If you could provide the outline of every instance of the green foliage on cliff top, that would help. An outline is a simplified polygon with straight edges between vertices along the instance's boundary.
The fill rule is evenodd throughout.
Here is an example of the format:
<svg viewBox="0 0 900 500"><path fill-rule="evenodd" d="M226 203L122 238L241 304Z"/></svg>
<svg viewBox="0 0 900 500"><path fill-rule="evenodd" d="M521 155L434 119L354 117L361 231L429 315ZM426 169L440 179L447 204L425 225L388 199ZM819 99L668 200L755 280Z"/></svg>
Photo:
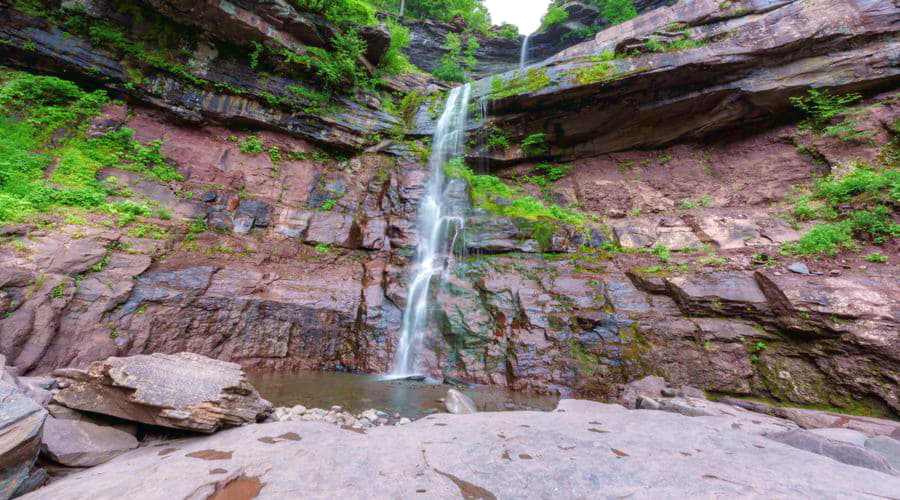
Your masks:
<svg viewBox="0 0 900 500"><path fill-rule="evenodd" d="M472 71L477 63L476 56L476 52L480 48L479 43L476 37L470 35L465 40L465 49L463 49L464 39L460 35L450 32L446 38L445 47L448 51L441 59L438 65L432 72L434 76L448 82L465 82L467 79L467 73Z"/></svg>
<svg viewBox="0 0 900 500"><path fill-rule="evenodd" d="M564 22L568 19L568 13L563 7L551 5L548 10L542 18L541 26L538 31L543 32L555 25Z"/></svg>
<svg viewBox="0 0 900 500"><path fill-rule="evenodd" d="M447 163L444 169L446 175L451 178L459 178L467 181L471 198L473 205L483 208L495 214L515 218L519 218L536 221L541 220L548 220L577 225L584 225L588 219L583 215L571 210L562 208L554 204L546 204L534 197L522 194L520 189L511 187L504 183L497 176L476 174L460 159L454 159Z"/></svg>
<svg viewBox="0 0 900 500"><path fill-rule="evenodd" d="M463 19L468 29L487 34L491 25L489 12L481 0L406 0L404 17L408 19L425 19L448 22L459 16ZM382 11L394 15L399 13L401 0L369 0L370 4Z"/></svg>

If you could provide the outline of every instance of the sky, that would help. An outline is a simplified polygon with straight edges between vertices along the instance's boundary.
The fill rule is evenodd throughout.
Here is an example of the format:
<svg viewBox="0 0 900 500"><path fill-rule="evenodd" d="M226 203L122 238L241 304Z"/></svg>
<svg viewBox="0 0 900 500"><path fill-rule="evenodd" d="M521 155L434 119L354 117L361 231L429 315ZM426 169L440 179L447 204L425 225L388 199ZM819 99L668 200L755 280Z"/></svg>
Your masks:
<svg viewBox="0 0 900 500"><path fill-rule="evenodd" d="M537 30L541 22L541 18L546 11L548 5L551 0L484 0L484 4L489 10L491 15L491 19L494 24L499 25L505 22L518 26L521 34L526 35L532 33Z"/></svg>

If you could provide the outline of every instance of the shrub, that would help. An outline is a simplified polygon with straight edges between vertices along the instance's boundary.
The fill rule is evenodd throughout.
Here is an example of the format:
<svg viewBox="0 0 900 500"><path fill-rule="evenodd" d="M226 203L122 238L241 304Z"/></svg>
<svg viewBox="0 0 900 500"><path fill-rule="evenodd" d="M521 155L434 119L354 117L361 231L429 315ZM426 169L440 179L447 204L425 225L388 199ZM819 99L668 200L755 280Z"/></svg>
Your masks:
<svg viewBox="0 0 900 500"><path fill-rule="evenodd" d="M387 24L391 34L391 43L380 64L380 69L383 74L390 76L403 74L408 71L413 67L403 50L410 44L410 33L408 28L390 19Z"/></svg>
<svg viewBox="0 0 900 500"><path fill-rule="evenodd" d="M528 156L538 156L546 154L548 151L548 147L546 143L546 134L542 133L534 133L524 139L521 144L522 149Z"/></svg>
<svg viewBox="0 0 900 500"><path fill-rule="evenodd" d="M564 22L568 19L568 13L564 8L557 6L551 6L543 17L539 31L543 32L555 25Z"/></svg>
<svg viewBox="0 0 900 500"><path fill-rule="evenodd" d="M518 41L520 36L519 30L517 26L510 24L503 24L498 31L494 32L496 37L501 38L512 41Z"/></svg>
<svg viewBox="0 0 900 500"><path fill-rule="evenodd" d="M865 257L865 261L876 263L885 263L888 261L888 257L887 257L882 254L878 252L873 252Z"/></svg>
<svg viewBox="0 0 900 500"><path fill-rule="evenodd" d="M807 114L812 123L816 125L823 125L831 119L847 111L849 105L861 99L861 95L857 93L851 93L843 95L833 95L827 89L821 91L814 89L810 89L805 96L795 97L790 97L790 102L797 108Z"/></svg>
<svg viewBox="0 0 900 500"><path fill-rule="evenodd" d="M263 144L259 138L255 135L251 135L243 141L241 142L239 147L241 152L248 154L259 154L263 152L265 148Z"/></svg>
<svg viewBox="0 0 900 500"><path fill-rule="evenodd" d="M561 179L566 176L571 169L571 165L557 165L546 162L544 162L537 165L535 169L539 174L546 176L549 181L554 182Z"/></svg>
<svg viewBox="0 0 900 500"><path fill-rule="evenodd" d="M493 128L490 133L487 139L487 149L491 151L506 151L510 148L509 135L506 131L497 128Z"/></svg>
<svg viewBox="0 0 900 500"><path fill-rule="evenodd" d="M595 0L595 3L600 7L602 16L608 20L613 25L619 24L638 16L632 0Z"/></svg>

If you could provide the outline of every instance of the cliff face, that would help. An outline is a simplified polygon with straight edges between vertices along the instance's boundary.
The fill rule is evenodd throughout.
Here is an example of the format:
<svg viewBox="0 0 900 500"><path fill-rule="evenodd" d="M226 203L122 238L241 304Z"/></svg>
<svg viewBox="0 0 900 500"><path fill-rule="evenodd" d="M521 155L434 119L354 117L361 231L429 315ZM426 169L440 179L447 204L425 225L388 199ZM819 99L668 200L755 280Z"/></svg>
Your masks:
<svg viewBox="0 0 900 500"><path fill-rule="evenodd" d="M491 114L482 131L504 129L512 146L507 151L475 149L469 155L507 180L534 173L537 160L572 162L567 176L523 190L595 216L586 228L546 227L472 209L465 241L471 257L458 262L446 284L434 286L435 304L426 357L431 372L471 381L605 397L619 384L651 373L711 391L899 414L900 295L897 240L794 267L801 259L779 255L780 244L796 240L811 224L790 225L783 217L791 190L851 162L895 162L900 105L892 92L900 78L895 5L888 1L824 0L761 0L729 4L698 0L656 9L556 55L527 74L508 73L474 83L477 95L489 98ZM289 90L302 82L288 74L260 74L235 54L235 44L255 41L275 47L319 46L332 36L326 21L299 15L282 2L235 2L233 9L191 2L153 1L148 12L199 34L179 63L201 82L145 65L137 78L133 59L18 6L0 4L0 55L5 64L31 72L56 75L122 98L93 120L93 133L128 127L141 144L162 140L160 150L185 180L163 183L126 170L105 167L100 176L125 185L133 198L166 207L172 218L147 220L160 232L108 225L102 213L48 214L33 223L4 226L0 265L0 352L23 373L43 373L60 366L82 366L111 355L190 351L255 367L386 371L398 338L409 262L416 242L415 219L427 176L419 136L428 135L442 97L426 98L413 118L387 113L379 96L360 92L323 111ZM852 142L798 128L788 100L811 86L867 93L856 120L866 139ZM428 57L446 27L422 22L412 27L412 60ZM481 45L479 73L487 75L506 68L517 44ZM89 2L88 15L134 29L133 18L103 2ZM424 77L410 76L388 82L397 92L441 88ZM687 50L647 50L650 39L691 40ZM542 132L548 148L537 157L522 150L524 138ZM889 256L887 264L866 263L861 256L876 250ZM406 119L418 126L397 137ZM190 228L199 217L210 230Z"/></svg>

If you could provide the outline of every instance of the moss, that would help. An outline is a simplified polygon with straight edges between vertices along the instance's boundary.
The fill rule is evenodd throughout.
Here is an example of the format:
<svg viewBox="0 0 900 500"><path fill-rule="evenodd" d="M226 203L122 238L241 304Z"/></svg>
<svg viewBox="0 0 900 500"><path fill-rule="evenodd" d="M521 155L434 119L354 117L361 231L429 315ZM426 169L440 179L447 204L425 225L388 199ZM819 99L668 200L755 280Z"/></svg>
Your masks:
<svg viewBox="0 0 900 500"><path fill-rule="evenodd" d="M713 391L704 391L707 398L712 401L717 401L725 397L762 403L781 408L795 408L858 416L897 419L896 415L882 402L871 398L857 399L850 399L847 405L839 407L827 404L802 404L779 400L774 398L757 395L750 396L743 394L736 394Z"/></svg>
<svg viewBox="0 0 900 500"><path fill-rule="evenodd" d="M491 81L491 90L487 97L492 100L498 100L516 95L535 92L543 89L551 85L551 80L543 68L529 70L525 75L518 71L512 79L506 80L498 76Z"/></svg>

